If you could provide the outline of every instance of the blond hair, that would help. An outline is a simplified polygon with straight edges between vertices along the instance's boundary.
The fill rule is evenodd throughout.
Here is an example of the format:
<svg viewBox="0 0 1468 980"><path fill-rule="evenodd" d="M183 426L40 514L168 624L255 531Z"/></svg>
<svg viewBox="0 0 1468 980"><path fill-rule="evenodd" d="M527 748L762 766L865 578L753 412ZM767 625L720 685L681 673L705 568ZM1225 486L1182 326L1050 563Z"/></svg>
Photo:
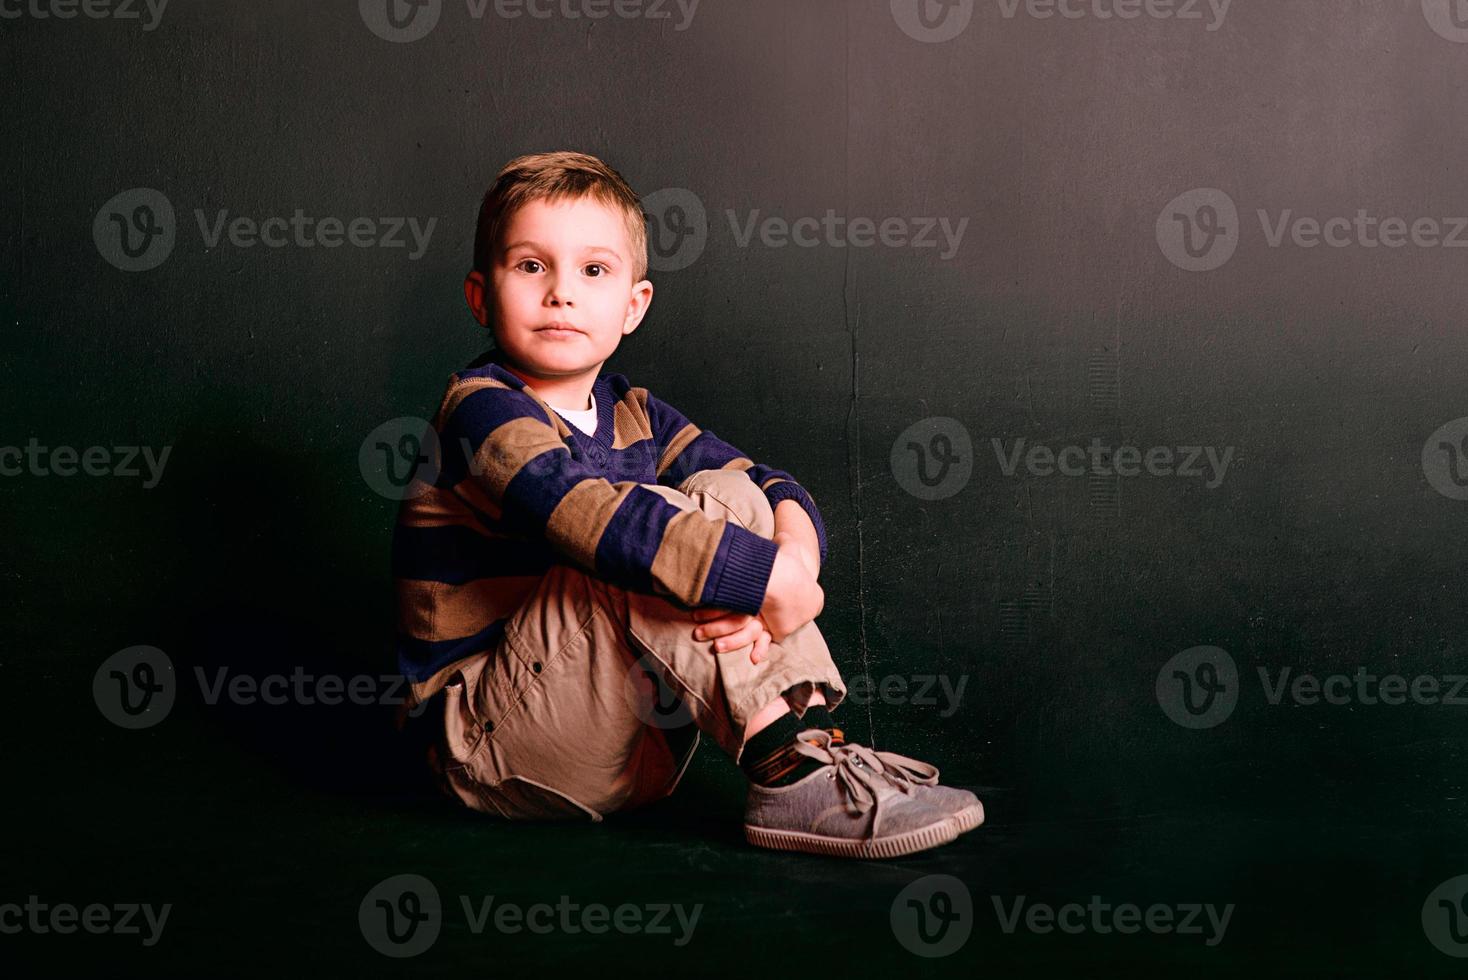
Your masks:
<svg viewBox="0 0 1468 980"><path fill-rule="evenodd" d="M631 250L632 279L634 283L645 278L648 266L645 216L638 196L620 174L595 156L569 150L521 155L505 165L483 198L476 230L473 267L488 276L504 227L517 211L532 201L574 199L589 196L620 212L623 217Z"/></svg>

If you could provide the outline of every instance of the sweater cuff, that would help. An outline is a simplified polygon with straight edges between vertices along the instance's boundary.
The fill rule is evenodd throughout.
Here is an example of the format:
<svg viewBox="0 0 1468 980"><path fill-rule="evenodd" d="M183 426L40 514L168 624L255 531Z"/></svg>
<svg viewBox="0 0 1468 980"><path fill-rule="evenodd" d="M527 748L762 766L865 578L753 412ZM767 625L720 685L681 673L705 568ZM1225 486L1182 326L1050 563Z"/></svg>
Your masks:
<svg viewBox="0 0 1468 980"><path fill-rule="evenodd" d="M767 500L773 510L781 500L788 499L796 500L809 517L815 530L818 539L820 564L824 566L827 554L827 540L822 518L808 491L798 483L787 479L774 484L764 491Z"/></svg>
<svg viewBox="0 0 1468 980"><path fill-rule="evenodd" d="M773 542L730 521L726 525L700 603L754 615L758 614L763 604L767 586L778 548Z"/></svg>

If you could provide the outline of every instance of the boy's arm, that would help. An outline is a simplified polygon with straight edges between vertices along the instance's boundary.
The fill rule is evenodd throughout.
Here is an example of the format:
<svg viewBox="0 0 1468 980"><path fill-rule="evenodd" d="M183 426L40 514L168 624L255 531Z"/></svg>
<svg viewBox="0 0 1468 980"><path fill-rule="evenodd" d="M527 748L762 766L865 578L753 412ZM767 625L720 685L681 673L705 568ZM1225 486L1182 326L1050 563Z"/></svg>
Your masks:
<svg viewBox="0 0 1468 980"><path fill-rule="evenodd" d="M494 385L467 385L450 393L435 423L442 448L441 483L452 486L456 495L492 523L545 540L570 561L609 582L632 591L673 596L689 606L714 605L754 615L760 613L778 546L732 521L712 518L699 511L686 512L634 481L612 483L572 456L543 408L527 393Z"/></svg>
<svg viewBox="0 0 1468 980"><path fill-rule="evenodd" d="M774 509L775 535L788 534L793 537L793 543L800 551L805 559L805 563L812 575L818 576L821 565L821 547L819 535L812 521L802 505L796 500L788 498L778 502Z"/></svg>
<svg viewBox="0 0 1468 980"><path fill-rule="evenodd" d="M660 457L658 463L659 484L675 487L694 472L710 469L741 469L760 487L775 513L776 531L789 530L804 547L812 548L817 565L813 574L824 564L827 552L827 540L823 520L810 493L787 472L754 462L745 454L710 431L702 430L670 405L658 399L649 392L646 397L646 407ZM799 505L799 510L782 505L786 500Z"/></svg>

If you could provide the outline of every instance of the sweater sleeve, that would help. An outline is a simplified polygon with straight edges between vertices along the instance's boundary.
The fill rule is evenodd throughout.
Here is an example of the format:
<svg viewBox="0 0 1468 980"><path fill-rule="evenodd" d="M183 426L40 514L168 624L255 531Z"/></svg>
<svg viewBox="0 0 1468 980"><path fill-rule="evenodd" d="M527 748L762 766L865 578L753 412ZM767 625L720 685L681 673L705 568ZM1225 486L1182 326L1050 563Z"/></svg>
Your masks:
<svg viewBox="0 0 1468 980"><path fill-rule="evenodd" d="M645 399L655 442L659 450L658 479L660 484L674 488L690 475L701 470L737 468L743 470L762 491L773 509L781 500L792 499L798 502L809 517L817 535L820 561L823 567L827 553L827 539L823 520L811 494L787 472L752 460L744 453L710 431L700 429L669 404L656 398L649 392Z"/></svg>
<svg viewBox="0 0 1468 980"><path fill-rule="evenodd" d="M682 510L636 481L610 482L589 464L574 457L539 402L526 393L494 384L449 394L436 420L442 458L440 481L482 517L511 532L543 539L568 561L617 586L642 593L671 596L692 607L708 604L756 615L761 609L777 546L734 522Z"/></svg>

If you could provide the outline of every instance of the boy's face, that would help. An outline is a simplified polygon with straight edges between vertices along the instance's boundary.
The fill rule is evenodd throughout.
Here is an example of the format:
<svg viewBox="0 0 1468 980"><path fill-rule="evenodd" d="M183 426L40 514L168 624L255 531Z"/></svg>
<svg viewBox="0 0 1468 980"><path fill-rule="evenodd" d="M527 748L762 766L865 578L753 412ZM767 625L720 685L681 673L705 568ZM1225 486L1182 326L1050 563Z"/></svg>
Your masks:
<svg viewBox="0 0 1468 980"><path fill-rule="evenodd" d="M502 229L488 283L478 270L471 272L465 282L466 298L480 324L492 323L496 343L511 364L537 380L575 382L592 380L623 338L638 326L650 303L653 287L647 279L633 282L630 246L621 214L591 197L555 201L535 200L522 207Z"/></svg>

